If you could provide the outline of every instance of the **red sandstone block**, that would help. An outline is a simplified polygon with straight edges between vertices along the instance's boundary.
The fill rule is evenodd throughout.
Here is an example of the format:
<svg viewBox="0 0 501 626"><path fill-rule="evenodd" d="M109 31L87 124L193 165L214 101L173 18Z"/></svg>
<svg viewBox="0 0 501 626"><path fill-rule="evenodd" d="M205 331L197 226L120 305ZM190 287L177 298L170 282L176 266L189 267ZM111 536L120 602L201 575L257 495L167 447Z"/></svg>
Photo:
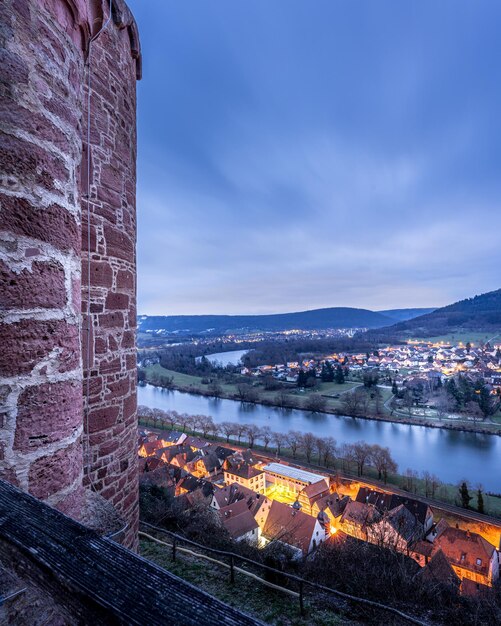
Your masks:
<svg viewBox="0 0 501 626"><path fill-rule="evenodd" d="M111 454L117 450L119 449L119 442L115 440L111 441L108 440L108 441L99 447L99 451L98 452L101 457L103 457ZM105 479L105 485L106 483L106 479Z"/></svg>
<svg viewBox="0 0 501 626"><path fill-rule="evenodd" d="M16 177L23 181L25 186L30 187L37 185L54 193L62 194L55 185L55 181L66 182L70 176L63 160L38 145L10 135L4 135L0 149L0 159L4 175Z"/></svg>
<svg viewBox="0 0 501 626"><path fill-rule="evenodd" d="M121 348L124 349L134 348L135 346L135 334L133 331L129 330L124 332L122 337Z"/></svg>
<svg viewBox="0 0 501 626"><path fill-rule="evenodd" d="M112 312L99 315L99 328L124 328L124 318L123 313L119 312Z"/></svg>
<svg viewBox="0 0 501 626"><path fill-rule="evenodd" d="M29 469L29 490L31 494L40 499L44 499L53 494L70 485L78 478L82 471L82 453L81 442L79 441L65 448L49 454L38 459L32 463Z"/></svg>
<svg viewBox="0 0 501 626"><path fill-rule="evenodd" d="M135 284L135 280L134 276L132 272L128 270L119 270L117 274L116 285L118 290L131 291L131 293L134 289Z"/></svg>
<svg viewBox="0 0 501 626"><path fill-rule="evenodd" d="M126 369L130 371L131 370L135 370L136 368L137 362L136 355L135 353L133 354L127 354L126 357Z"/></svg>
<svg viewBox="0 0 501 626"><path fill-rule="evenodd" d="M106 387L106 391L105 398L107 401L114 400L121 398L126 395L130 393L130 382L129 378L125 378L114 382L107 383Z"/></svg>
<svg viewBox="0 0 501 626"><path fill-rule="evenodd" d="M126 398L124 402L123 409L124 419L130 417L135 416L137 409L137 395L135 391Z"/></svg>
<svg viewBox="0 0 501 626"><path fill-rule="evenodd" d="M104 236L106 244L106 251L108 256L130 261L134 259L134 242L127 233L117 227L109 225L104 225Z"/></svg>
<svg viewBox="0 0 501 626"><path fill-rule="evenodd" d="M90 410L88 418L89 428L89 432L92 433L104 430L109 428L115 424L119 414L119 407L115 406L109 406L107 407L99 408Z"/></svg>
<svg viewBox="0 0 501 626"><path fill-rule="evenodd" d="M50 244L63 251L71 250L80 253L80 229L76 222L75 217L64 208L55 204L44 209L32 206L27 199L11 197L0 193L0 208L2 229L17 235L23 235Z"/></svg>
<svg viewBox="0 0 501 626"><path fill-rule="evenodd" d="M14 444L14 449L25 452L55 442L71 435L82 422L82 385L80 381L67 381L55 383L47 383L28 387L19 395Z"/></svg>
<svg viewBox="0 0 501 626"><path fill-rule="evenodd" d="M109 360L103 361L99 366L99 370L102 375L106 375L118 373L122 372L121 362L120 358L117 358Z"/></svg>
<svg viewBox="0 0 501 626"><path fill-rule="evenodd" d="M95 354L98 355L105 354L107 351L107 343L105 339L101 337L97 337L95 340Z"/></svg>
<svg viewBox="0 0 501 626"><path fill-rule="evenodd" d="M108 338L108 350L111 352L115 352L118 350L119 346L117 340L114 335L110 335Z"/></svg>
<svg viewBox="0 0 501 626"><path fill-rule="evenodd" d="M62 349L61 354L53 359L56 365L56 371L63 372L79 367L80 341L78 327L62 320L52 321L39 321L26 319L12 324L0 324L0 374L7 376L12 376L29 373L37 363L46 358L54 348L58 347Z"/></svg>
<svg viewBox="0 0 501 626"><path fill-rule="evenodd" d="M113 271L109 263L100 261L91 261L91 286L112 288ZM87 264L86 260L83 260L82 267L82 285L87 286Z"/></svg>
<svg viewBox="0 0 501 626"><path fill-rule="evenodd" d="M2 78L4 83L21 84L27 84L29 80L29 70L27 62L20 56L12 51L8 50L6 46L2 46L0 50L0 67L2 67Z"/></svg>
<svg viewBox="0 0 501 626"><path fill-rule="evenodd" d="M113 292L109 292L107 295L105 305L107 310L127 310L129 307L129 296L125 294Z"/></svg>
<svg viewBox="0 0 501 626"><path fill-rule="evenodd" d="M31 270L25 269L18 273L11 270L4 261L0 261L0 291L2 295L2 300L0 304L0 309L62 308L66 305L65 276L64 269L59 263L52 261L45 262L41 261L33 261Z"/></svg>

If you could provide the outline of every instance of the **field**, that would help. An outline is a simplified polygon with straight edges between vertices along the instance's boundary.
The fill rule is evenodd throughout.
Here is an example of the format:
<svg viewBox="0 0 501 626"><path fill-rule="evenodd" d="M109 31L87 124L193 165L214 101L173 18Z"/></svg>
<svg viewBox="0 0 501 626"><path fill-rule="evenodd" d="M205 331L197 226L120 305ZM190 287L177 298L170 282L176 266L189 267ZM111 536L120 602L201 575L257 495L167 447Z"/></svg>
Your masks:
<svg viewBox="0 0 501 626"><path fill-rule="evenodd" d="M456 345L460 343L466 344L468 341L473 344L485 343L493 340L501 343L501 330L498 335L494 332L487 333L485 332L464 331L460 332L455 332L438 336L422 338L420 337L413 338L414 341L418 341L438 343L442 341L445 343Z"/></svg>

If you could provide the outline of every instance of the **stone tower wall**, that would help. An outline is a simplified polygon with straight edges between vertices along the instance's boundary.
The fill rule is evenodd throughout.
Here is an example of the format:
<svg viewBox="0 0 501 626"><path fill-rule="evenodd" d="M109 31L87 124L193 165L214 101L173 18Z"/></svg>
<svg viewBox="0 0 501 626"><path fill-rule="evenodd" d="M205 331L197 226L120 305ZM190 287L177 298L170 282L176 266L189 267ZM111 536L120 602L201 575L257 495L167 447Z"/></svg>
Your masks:
<svg viewBox="0 0 501 626"><path fill-rule="evenodd" d="M85 473L84 484L97 491L112 503L129 524L127 535L136 536L138 517L136 382L136 260L135 256L136 226L135 190L136 172L136 64L133 58L138 52L136 31L128 28L132 18L126 9L114 8L113 28L107 28L93 44L91 63L96 69L91 78L90 120L90 239L88 235L87 202L82 199L82 288L84 391L86 443ZM82 194L87 192L87 144L84 136L84 158L82 164ZM89 323L87 317L89 298L88 282L89 254L90 258L90 339L88 343ZM86 90L85 117L87 113L87 94ZM87 406L87 388L90 393ZM90 344L89 356L86 348Z"/></svg>
<svg viewBox="0 0 501 626"><path fill-rule="evenodd" d="M137 520L136 437L135 416L135 84L140 61L135 23L123 1L113 1L113 18L106 29L92 45L91 176L91 304L92 315L90 400L87 404L86 366L88 362L86 319L80 312L87 304L87 242L86 165L86 64L90 37L97 32L108 15L108 0L2 0L0 7L0 475L76 518L82 515L84 484L111 501L127 520L127 545L134 545Z"/></svg>

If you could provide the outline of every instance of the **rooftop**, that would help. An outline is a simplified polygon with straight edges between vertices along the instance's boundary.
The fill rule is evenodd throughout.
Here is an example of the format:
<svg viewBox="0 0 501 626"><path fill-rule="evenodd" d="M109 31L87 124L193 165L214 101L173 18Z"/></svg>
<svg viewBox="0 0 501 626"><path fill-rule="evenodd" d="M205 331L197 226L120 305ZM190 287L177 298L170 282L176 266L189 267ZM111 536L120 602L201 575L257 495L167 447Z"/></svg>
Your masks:
<svg viewBox="0 0 501 626"><path fill-rule="evenodd" d="M325 477L315 473L289 466L278 463L270 463L263 468L263 471L277 474L296 480L309 484L318 482L325 479Z"/></svg>
<svg viewBox="0 0 501 626"><path fill-rule="evenodd" d="M215 623L230 626L255 626L261 623L218 600L109 539L105 538L6 482L0 480L0 563L20 569L18 574L32 584L41 580L46 594L54 597L68 615L68 623L159 624L175 623L190 626L209 626Z"/></svg>

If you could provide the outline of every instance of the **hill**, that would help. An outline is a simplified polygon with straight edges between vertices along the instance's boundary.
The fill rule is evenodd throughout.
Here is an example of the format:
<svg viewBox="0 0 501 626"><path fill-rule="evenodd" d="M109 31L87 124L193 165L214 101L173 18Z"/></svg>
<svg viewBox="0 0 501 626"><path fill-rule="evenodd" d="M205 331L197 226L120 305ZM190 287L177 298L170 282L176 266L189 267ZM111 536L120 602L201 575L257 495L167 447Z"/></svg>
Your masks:
<svg viewBox="0 0 501 626"><path fill-rule="evenodd" d="M247 331L275 331L299 329L306 330L320 330L332 328L378 328L392 324L394 320L380 313L364 309L337 307L290 313L267 315L240 315L230 316L224 315L174 316L139 316L138 321L138 327L140 331L157 331L162 330L169 333L204 333L223 334L228 332Z"/></svg>
<svg viewBox="0 0 501 626"><path fill-rule="evenodd" d="M494 291L463 300L418 317L378 330L370 331L370 337L376 339L388 338L431 337L464 331L501 333L501 289Z"/></svg>
<svg viewBox="0 0 501 626"><path fill-rule="evenodd" d="M397 309L385 310L377 311L381 314L392 319L396 322L406 321L432 312L436 310L435 308L409 308L407 309Z"/></svg>

